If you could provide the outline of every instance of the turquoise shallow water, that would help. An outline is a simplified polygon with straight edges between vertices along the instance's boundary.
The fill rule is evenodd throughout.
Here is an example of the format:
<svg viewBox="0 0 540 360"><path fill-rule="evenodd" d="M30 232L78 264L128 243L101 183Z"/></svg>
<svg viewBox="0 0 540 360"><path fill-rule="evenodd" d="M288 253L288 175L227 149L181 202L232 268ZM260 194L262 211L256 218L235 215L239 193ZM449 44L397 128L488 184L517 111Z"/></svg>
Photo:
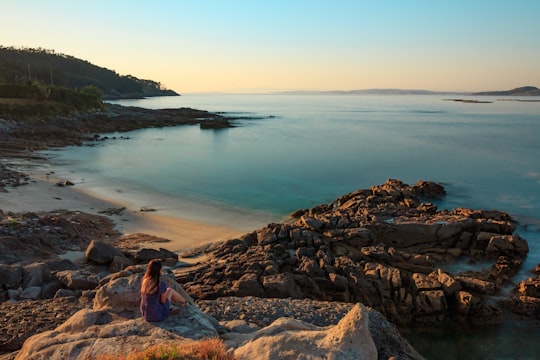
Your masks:
<svg viewBox="0 0 540 360"><path fill-rule="evenodd" d="M246 118L235 122L238 127L220 130L202 130L194 126L139 130L124 134L128 139L106 141L91 147L74 147L53 152L54 161L60 172L81 186L138 206L152 206L164 213L213 223L226 224L248 231L272 221L278 221L292 211L332 200L351 191L382 183L390 177L412 184L421 179L444 183L449 195L439 206L497 209L507 211L522 222L519 233L529 241L531 249L525 268L531 270L540 260L540 102L499 101L495 98L481 98L494 103L478 104L443 101L443 96L297 95L184 95L186 96L117 101L121 104L153 108L192 107ZM490 342L502 335L497 332L486 337ZM496 341L483 354L502 342ZM525 346L521 346L522 356L526 359ZM540 350L538 344L526 352ZM540 340L536 329L534 340ZM485 340L475 339L477 345ZM521 278L529 276L523 271Z"/></svg>

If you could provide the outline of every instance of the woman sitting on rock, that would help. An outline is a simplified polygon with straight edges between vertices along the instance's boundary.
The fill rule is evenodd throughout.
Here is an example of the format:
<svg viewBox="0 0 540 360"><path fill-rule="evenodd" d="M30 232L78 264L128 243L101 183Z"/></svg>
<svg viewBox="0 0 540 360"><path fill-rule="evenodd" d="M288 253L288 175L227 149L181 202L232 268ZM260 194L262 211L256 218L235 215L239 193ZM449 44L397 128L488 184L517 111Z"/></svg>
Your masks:
<svg viewBox="0 0 540 360"><path fill-rule="evenodd" d="M155 259L149 262L147 266L147 270L142 280L141 287L141 300L140 309L144 319L151 322L161 321L166 319L169 314L171 300L177 302L182 306L186 306L186 301L183 296L173 289L169 287L167 287L165 282L160 281L160 277L162 266L161 260Z"/></svg>

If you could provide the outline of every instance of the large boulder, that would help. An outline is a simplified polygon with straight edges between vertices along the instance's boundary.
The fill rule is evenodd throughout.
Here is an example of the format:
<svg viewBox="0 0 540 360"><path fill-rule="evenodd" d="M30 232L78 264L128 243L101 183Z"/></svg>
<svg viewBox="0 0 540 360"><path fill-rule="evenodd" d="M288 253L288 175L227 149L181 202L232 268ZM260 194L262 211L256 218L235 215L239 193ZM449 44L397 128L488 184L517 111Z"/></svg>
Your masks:
<svg viewBox="0 0 540 360"><path fill-rule="evenodd" d="M85 270L65 270L54 273L54 278L58 281L64 286L69 289L76 290L91 290L96 288L99 282L99 277Z"/></svg>
<svg viewBox="0 0 540 360"><path fill-rule="evenodd" d="M10 265L0 264L0 288L4 287L9 288L17 288L22 282L23 274L22 267L18 265Z"/></svg>
<svg viewBox="0 0 540 360"><path fill-rule="evenodd" d="M51 277L50 271L48 267L45 263L33 263L23 267L23 286L24 288L36 286L40 286L49 281L50 281Z"/></svg>
<svg viewBox="0 0 540 360"><path fill-rule="evenodd" d="M89 260L95 263L100 264L108 264L113 260L116 255L122 257L124 256L122 252L111 245L105 242L92 240L85 252L85 257Z"/></svg>
<svg viewBox="0 0 540 360"><path fill-rule="evenodd" d="M15 359L26 360L38 359L59 360L70 359L74 360L95 359L101 356L112 354L127 354L142 350L157 344L163 345L185 341L185 338L163 326L157 326L142 319L126 319L106 311L83 309L71 317L68 321L51 331L47 331L33 336L25 342ZM215 335L211 332L205 333L209 336ZM192 334L198 333L194 328Z"/></svg>
<svg viewBox="0 0 540 360"><path fill-rule="evenodd" d="M167 284L182 293L188 300L188 306L180 309L178 314L171 314L166 320L159 323L150 323L141 318L139 309L141 272L133 274L126 272L128 276L118 277L109 281L98 290L94 302L93 308L80 310L64 323L52 331L48 331L32 336L25 343L15 359L41 359L62 360L68 358L73 360L94 359L107 354L124 354L142 350L156 344L163 345L182 342L191 339L199 339L218 336L216 329L218 325L216 320L199 310L176 282L166 276L161 277Z"/></svg>
<svg viewBox="0 0 540 360"><path fill-rule="evenodd" d="M229 334L225 336L226 342L229 346L235 347L234 355L240 360L275 359L343 359L377 359L377 349L369 330L369 317L363 305L357 303L347 315L334 326L322 328L289 318L280 318L267 327L249 334Z"/></svg>

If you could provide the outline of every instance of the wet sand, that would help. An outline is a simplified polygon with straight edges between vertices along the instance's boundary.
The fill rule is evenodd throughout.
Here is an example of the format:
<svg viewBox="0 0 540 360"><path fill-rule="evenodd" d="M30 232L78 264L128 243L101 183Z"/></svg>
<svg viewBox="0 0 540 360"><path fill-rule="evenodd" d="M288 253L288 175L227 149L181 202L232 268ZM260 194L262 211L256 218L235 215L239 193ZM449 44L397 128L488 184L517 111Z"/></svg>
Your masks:
<svg viewBox="0 0 540 360"><path fill-rule="evenodd" d="M163 247L173 251L180 251L185 249L199 246L209 242L221 241L240 236L246 232L232 227L221 226L159 214L159 212L143 212L139 209L131 208L125 204L110 199L98 198L87 193L76 185L60 187L55 184L61 180L41 170L24 171L30 176L31 182L27 185L7 188L8 192L0 194L0 209L6 212L28 212L51 211L62 209L79 211L107 216L111 218L120 232L125 235L140 233L156 236L171 241L165 243L161 242L153 244L149 243L147 247ZM99 212L110 209L118 209L123 207L127 208L118 214L105 215Z"/></svg>

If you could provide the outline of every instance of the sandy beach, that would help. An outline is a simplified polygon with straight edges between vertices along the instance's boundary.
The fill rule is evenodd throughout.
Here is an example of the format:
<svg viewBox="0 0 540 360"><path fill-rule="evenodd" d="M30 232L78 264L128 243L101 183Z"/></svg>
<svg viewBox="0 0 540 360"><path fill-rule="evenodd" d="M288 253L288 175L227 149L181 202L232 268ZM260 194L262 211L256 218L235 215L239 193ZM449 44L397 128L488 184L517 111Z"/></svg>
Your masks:
<svg viewBox="0 0 540 360"><path fill-rule="evenodd" d="M175 252L202 245L206 243L225 240L239 236L246 232L237 229L200 222L159 214L159 211L153 212L143 212L139 209L131 208L125 204L107 199L94 197L76 185L59 187L55 183L63 181L42 170L24 171L30 176L31 180L29 184L16 187L7 187L8 192L0 194L0 209L6 212L28 212L51 211L62 209L79 211L107 216L116 224L116 228L124 235L140 233L146 234L169 240L170 242L147 243L147 247L163 247ZM118 209L123 207L127 208L118 214L106 215L100 212L110 209Z"/></svg>

